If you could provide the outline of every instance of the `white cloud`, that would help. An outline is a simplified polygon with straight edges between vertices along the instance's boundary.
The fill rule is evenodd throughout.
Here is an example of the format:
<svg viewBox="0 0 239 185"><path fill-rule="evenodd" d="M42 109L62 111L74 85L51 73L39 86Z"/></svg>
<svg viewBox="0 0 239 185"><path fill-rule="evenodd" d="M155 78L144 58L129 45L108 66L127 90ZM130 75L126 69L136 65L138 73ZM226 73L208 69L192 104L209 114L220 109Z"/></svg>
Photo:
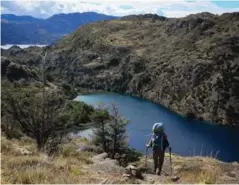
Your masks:
<svg viewBox="0 0 239 185"><path fill-rule="evenodd" d="M122 16L132 14L138 14L151 13L160 14L169 17L182 17L192 13L196 13L203 12L207 11L216 14L220 14L226 12L230 12L239 11L239 7L229 9L221 8L209 1L200 1L198 0L193 2L161 0L86 0L75 0L49 1L29 0L27 1L21 0L10 1L9 7L6 3L2 4L2 12L5 13L9 13L9 12L17 14L26 14L38 17L47 17L57 13L83 12L93 11L110 15Z"/></svg>

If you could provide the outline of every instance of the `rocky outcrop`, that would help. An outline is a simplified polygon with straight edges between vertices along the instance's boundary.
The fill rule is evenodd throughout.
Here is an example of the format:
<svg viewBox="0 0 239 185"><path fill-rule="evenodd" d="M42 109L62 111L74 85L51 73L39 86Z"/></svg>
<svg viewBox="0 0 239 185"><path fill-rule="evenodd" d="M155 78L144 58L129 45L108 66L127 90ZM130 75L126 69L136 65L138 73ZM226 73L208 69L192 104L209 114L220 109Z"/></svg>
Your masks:
<svg viewBox="0 0 239 185"><path fill-rule="evenodd" d="M7 78L10 81L14 81L22 79L26 80L35 79L33 80L38 80L37 72L39 72L38 69L33 69L35 68L30 69L29 66L25 65L22 65L5 57L1 57L1 74L2 76Z"/></svg>

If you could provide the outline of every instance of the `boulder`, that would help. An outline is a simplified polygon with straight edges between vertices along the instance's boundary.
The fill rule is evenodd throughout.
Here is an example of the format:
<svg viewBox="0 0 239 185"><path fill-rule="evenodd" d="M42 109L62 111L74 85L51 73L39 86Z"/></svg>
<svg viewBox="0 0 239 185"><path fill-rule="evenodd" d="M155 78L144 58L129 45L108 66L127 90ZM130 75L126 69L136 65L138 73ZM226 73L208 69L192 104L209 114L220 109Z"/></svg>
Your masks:
<svg viewBox="0 0 239 185"><path fill-rule="evenodd" d="M132 164L128 165L125 169L125 172L123 176L124 177L133 178L137 178L142 179L142 175L141 170L134 165Z"/></svg>
<svg viewBox="0 0 239 185"><path fill-rule="evenodd" d="M232 171L228 173L228 176L231 177L236 178L238 175L239 177L239 175L236 171Z"/></svg>
<svg viewBox="0 0 239 185"><path fill-rule="evenodd" d="M94 162L98 162L103 161L106 157L107 159L108 154L106 153L101 153L103 154L99 154L93 157L92 158L93 163Z"/></svg>
<svg viewBox="0 0 239 185"><path fill-rule="evenodd" d="M177 176L173 176L175 177L171 177L171 180L175 182L179 180L180 178Z"/></svg>
<svg viewBox="0 0 239 185"><path fill-rule="evenodd" d="M78 146L80 147L76 150L79 152L84 152L82 151L86 152L90 152L101 153L104 151L102 149L96 146L92 145L81 145L83 146Z"/></svg>
<svg viewBox="0 0 239 185"><path fill-rule="evenodd" d="M32 155L32 152L28 150L25 148L23 148L17 147L16 150L18 152L22 155Z"/></svg>
<svg viewBox="0 0 239 185"><path fill-rule="evenodd" d="M106 163L112 166L118 166L119 164L119 162L118 161L114 159L106 158L104 161L104 163Z"/></svg>

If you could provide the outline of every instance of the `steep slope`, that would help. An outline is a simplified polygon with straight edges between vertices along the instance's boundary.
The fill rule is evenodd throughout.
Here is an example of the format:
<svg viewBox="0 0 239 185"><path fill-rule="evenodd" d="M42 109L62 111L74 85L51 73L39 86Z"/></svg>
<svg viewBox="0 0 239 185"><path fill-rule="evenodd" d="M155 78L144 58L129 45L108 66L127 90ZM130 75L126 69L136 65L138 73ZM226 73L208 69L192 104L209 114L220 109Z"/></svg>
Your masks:
<svg viewBox="0 0 239 185"><path fill-rule="evenodd" d="M49 64L51 65L51 70L61 79L74 86L126 93L141 96L162 104L181 114L202 119L219 124L239 125L239 21L239 13L228 13L218 16L207 13L201 13L178 19L172 18L170 19L153 15L128 16L117 20L107 21L83 26L72 34L64 38L54 45L50 47L51 52Z"/></svg>
<svg viewBox="0 0 239 185"><path fill-rule="evenodd" d="M29 16L18 16L11 14L5 14L1 15L1 23L2 29L1 34L2 44L48 44L53 42L67 34L71 33L81 25L99 21L116 19L117 17L100 14L93 12L88 12L84 13L79 13L61 14L57 14L52 16L47 19L40 19Z"/></svg>

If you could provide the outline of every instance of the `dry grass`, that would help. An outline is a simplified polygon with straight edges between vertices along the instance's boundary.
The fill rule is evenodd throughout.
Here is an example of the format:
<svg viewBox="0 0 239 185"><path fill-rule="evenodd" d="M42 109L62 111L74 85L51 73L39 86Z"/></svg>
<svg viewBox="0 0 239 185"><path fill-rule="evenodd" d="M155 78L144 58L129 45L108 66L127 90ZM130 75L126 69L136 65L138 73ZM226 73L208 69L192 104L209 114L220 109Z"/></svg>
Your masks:
<svg viewBox="0 0 239 185"><path fill-rule="evenodd" d="M182 181L189 183L209 184L214 184L219 183L218 180L218 175L221 174L221 170L219 165L207 164L204 163L205 166L201 166L198 162L198 164L194 166L189 170L182 169L180 176L183 177Z"/></svg>
<svg viewBox="0 0 239 185"><path fill-rule="evenodd" d="M231 179L227 182L227 175L226 171L230 172L235 170L235 169L239 170L239 165L237 164L235 168L232 163L226 163L219 161L214 158L208 157L197 157L199 156L191 157L182 157L173 155L172 159L173 161L174 170L178 175L180 178L180 182L183 183L189 183L208 184L229 183L239 182L239 177L234 178L236 179ZM225 164L227 167L227 169L224 168Z"/></svg>
<svg viewBox="0 0 239 185"><path fill-rule="evenodd" d="M87 152L76 152L76 143L85 142L83 139L74 141L75 144L69 145L64 146L62 153L58 156L53 158L41 153L37 153L34 144L31 140L27 139L19 140L7 140L3 135L1 139L2 145L2 156L1 160L2 164L1 177L1 183L6 184L12 184L16 183L21 184L68 184L91 183L99 183L106 179L112 182L117 181L118 183L119 176L114 177L113 175L109 174L104 175L95 173L94 170L91 169L89 164L92 164L91 157L94 154ZM20 153L17 149L22 147L27 147L27 149L33 153L30 155L24 155Z"/></svg>
<svg viewBox="0 0 239 185"><path fill-rule="evenodd" d="M144 180L144 181L127 180L122 177L123 169L119 167L106 163L92 164L91 157L95 154L88 152L76 152L77 144L88 143L88 141L83 139L73 139L72 143L63 146L63 150L60 155L53 158L41 153L37 152L33 141L27 137L20 140L7 140L3 135L1 139L2 147L2 156L1 160L2 164L1 177L1 183L6 184L11 184L15 183L22 184L66 184L109 183L113 184L114 183L120 184L129 183L151 183L151 181ZM212 158L206 157L181 157L176 155L172 155L173 167L173 173L181 178L177 183L200 183L204 184L221 183L239 183L239 163L224 163ZM174 183L169 176L155 176L153 180L154 183ZM170 166L168 158L168 154L166 154L163 171L170 172ZM145 158L142 158L136 165L144 169ZM31 152L29 155L23 155L19 149L20 148L24 148ZM152 159L148 158L148 167L152 168Z"/></svg>
<svg viewBox="0 0 239 185"><path fill-rule="evenodd" d="M180 179L176 182L172 181L171 176L165 176L165 172L170 175L170 168L169 155L166 153L163 169L163 175L159 177L153 177L149 174L148 177L155 183L168 183L172 184L172 183L201 184L231 184L239 182L239 163L227 163L221 162L213 158L207 157L183 157L175 155L172 155L173 176L177 175ZM136 164L139 168L144 169L145 163L145 158L143 158L138 162ZM147 164L148 170L153 169L153 161L149 156ZM152 181L143 181L143 183L147 183ZM147 172L146 175L147 176Z"/></svg>

